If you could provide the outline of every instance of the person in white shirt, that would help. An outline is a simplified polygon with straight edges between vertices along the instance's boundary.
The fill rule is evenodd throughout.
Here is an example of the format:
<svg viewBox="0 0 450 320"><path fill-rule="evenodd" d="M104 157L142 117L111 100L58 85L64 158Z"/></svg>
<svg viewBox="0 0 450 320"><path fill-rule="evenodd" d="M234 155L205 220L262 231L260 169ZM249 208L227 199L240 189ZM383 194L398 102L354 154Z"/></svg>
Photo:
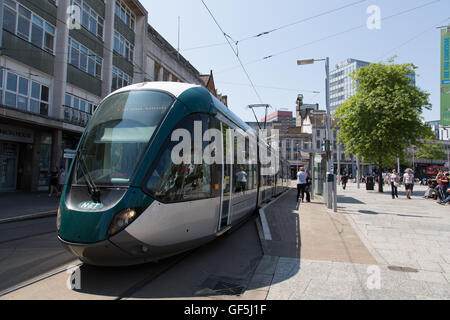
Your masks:
<svg viewBox="0 0 450 320"><path fill-rule="evenodd" d="M411 199L414 183L414 176L412 173L412 169L408 169L410 168L406 169L406 173L404 175L404 182L406 191L406 195L408 199Z"/></svg>
<svg viewBox="0 0 450 320"><path fill-rule="evenodd" d="M304 200L304 196L305 190L307 183L307 174L305 171L304 167L301 167L299 170L298 174L297 172L297 201L299 198L301 193L301 197L302 203Z"/></svg>

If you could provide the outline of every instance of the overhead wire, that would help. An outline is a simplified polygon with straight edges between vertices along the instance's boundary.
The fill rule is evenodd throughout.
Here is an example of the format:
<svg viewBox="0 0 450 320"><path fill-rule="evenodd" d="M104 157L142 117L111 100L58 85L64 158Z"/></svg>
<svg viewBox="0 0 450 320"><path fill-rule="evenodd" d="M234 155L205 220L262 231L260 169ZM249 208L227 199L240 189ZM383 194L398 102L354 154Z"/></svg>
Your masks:
<svg viewBox="0 0 450 320"><path fill-rule="evenodd" d="M386 56L390 53L397 50L402 47L408 44L434 29L444 22L450 20L450 17L448 17L437 24L433 24L432 26L427 28L418 34L416 34L411 38L399 45L394 48L387 51L376 59L376 60L380 60Z"/></svg>
<svg viewBox="0 0 450 320"><path fill-rule="evenodd" d="M300 89L286 88L269 86L259 85L254 85L259 88L270 89L287 91L291 91L311 93L316 94L320 93L320 91L316 91L310 90ZM229 85L242 86L250 86L249 84L239 83L230 82L222 81L216 81L216 83Z"/></svg>
<svg viewBox="0 0 450 320"><path fill-rule="evenodd" d="M349 28L349 29L332 34L319 39L308 42L295 47L294 47L281 51L265 56L265 57L253 60L244 64L247 65L254 64L260 62L273 58L277 56L282 55L301 48L333 38L362 28L364 28L368 25L362 24L357 26ZM426 3L422 5L411 8L397 13L380 19L381 21L385 21L401 15L407 14L408 13L431 5L441 1L442 0L435 0ZM238 68L240 66L234 66L226 69L220 70L215 74L226 72L233 70Z"/></svg>
<svg viewBox="0 0 450 320"><path fill-rule="evenodd" d="M291 23L274 28L270 30L261 32L255 35L249 36L233 42L237 43L236 44L264 36L277 31L299 24L330 14L368 1L369 0L360 0L334 9L333 9L311 16ZM226 41L221 43L217 43L209 45L205 45L180 50L182 51L187 51L207 48L220 46L227 45Z"/></svg>
<svg viewBox="0 0 450 320"><path fill-rule="evenodd" d="M224 31L213 14L204 1L205 0L201 0L203 4L211 16L215 23L222 33L226 40L239 62L243 70L253 89L258 99L261 103L263 103L262 99L252 80L243 63L239 55L238 49L233 48L232 44L230 42L229 37Z"/></svg>

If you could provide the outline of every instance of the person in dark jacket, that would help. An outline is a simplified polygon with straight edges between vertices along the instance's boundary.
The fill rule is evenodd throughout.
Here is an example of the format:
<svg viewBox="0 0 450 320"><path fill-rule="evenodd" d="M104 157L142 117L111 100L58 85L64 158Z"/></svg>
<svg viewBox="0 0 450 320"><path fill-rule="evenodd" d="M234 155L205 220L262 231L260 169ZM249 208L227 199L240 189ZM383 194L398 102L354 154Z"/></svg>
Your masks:
<svg viewBox="0 0 450 320"><path fill-rule="evenodd" d="M50 180L50 187L49 196L50 198L53 194L53 190L58 196L58 183L59 173L57 168L55 167L54 166L52 170L49 174Z"/></svg>
<svg viewBox="0 0 450 320"><path fill-rule="evenodd" d="M348 181L348 177L346 173L345 173L341 176L341 180L342 186L344 190L346 189L346 185Z"/></svg>

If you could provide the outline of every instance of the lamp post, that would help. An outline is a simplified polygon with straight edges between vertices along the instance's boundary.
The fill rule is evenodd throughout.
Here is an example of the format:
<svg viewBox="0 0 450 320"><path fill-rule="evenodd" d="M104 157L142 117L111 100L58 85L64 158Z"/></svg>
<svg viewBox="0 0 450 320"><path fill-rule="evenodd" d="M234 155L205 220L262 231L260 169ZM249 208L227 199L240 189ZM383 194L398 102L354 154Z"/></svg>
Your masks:
<svg viewBox="0 0 450 320"><path fill-rule="evenodd" d="M325 72L326 76L325 80L326 96L326 111L327 115L326 120L326 138L329 146L331 139L331 120L330 101L330 97L329 87L330 83L329 78L329 56L324 59L315 59L297 60L297 64L298 66L313 64L320 61L325 61ZM327 166L327 205L329 209L333 208L336 213L337 210L337 198L335 188L336 182L332 168L331 155L330 150L327 150L326 158Z"/></svg>

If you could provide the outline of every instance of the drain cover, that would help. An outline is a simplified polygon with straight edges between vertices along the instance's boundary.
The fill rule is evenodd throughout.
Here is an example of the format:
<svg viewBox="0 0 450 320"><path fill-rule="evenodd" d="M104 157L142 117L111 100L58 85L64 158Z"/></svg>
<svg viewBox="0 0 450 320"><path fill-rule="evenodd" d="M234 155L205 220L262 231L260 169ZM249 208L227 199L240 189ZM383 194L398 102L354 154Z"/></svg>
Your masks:
<svg viewBox="0 0 450 320"><path fill-rule="evenodd" d="M408 272L412 272L417 273L418 271L417 269L408 267L394 266L388 266L388 269L393 271Z"/></svg>
<svg viewBox="0 0 450 320"><path fill-rule="evenodd" d="M203 296L224 295L240 295L245 292L246 286L238 279L224 279L221 277L213 277L208 278L200 287L202 288L194 293L195 296Z"/></svg>

